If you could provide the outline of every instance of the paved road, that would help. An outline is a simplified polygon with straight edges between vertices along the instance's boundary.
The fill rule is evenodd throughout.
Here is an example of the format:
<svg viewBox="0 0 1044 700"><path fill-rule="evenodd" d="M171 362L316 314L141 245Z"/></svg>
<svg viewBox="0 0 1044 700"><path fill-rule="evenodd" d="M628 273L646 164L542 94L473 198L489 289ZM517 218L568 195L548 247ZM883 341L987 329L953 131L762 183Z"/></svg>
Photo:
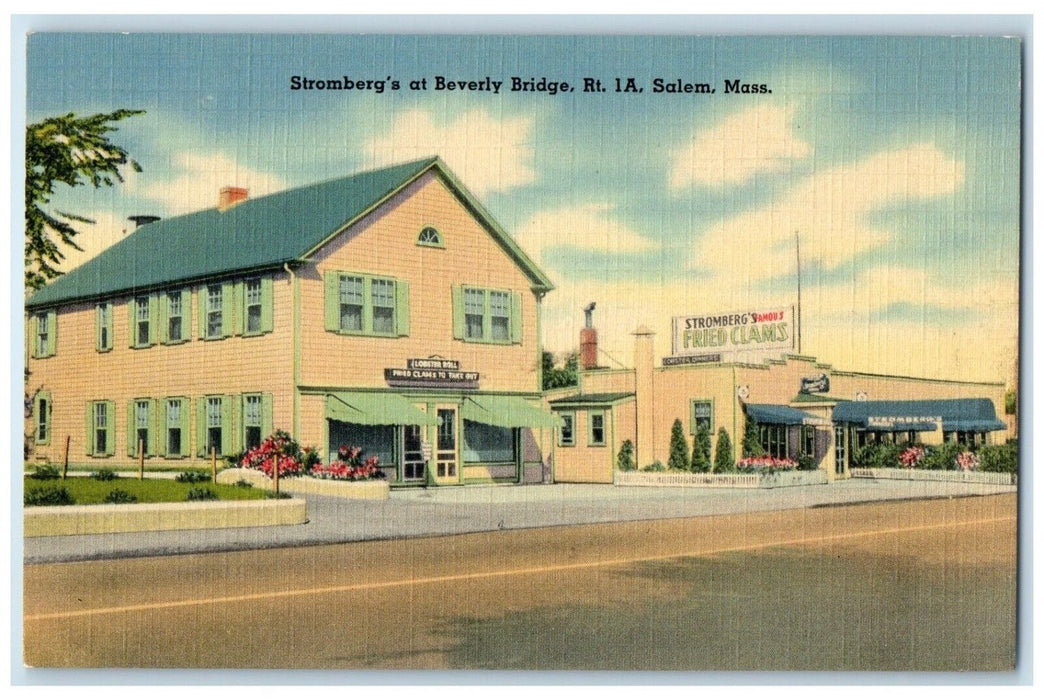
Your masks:
<svg viewBox="0 0 1044 700"><path fill-rule="evenodd" d="M304 525L82 536L25 538L24 562L34 563L269 548L468 533L590 523L634 521L794 509L896 499L938 498L1015 492L1015 487L952 483L853 479L826 485L765 490L745 489L619 487L608 485L485 486L453 488L395 490L388 501L353 501L307 495L310 521Z"/></svg>
<svg viewBox="0 0 1044 700"><path fill-rule="evenodd" d="M1015 634L1016 495L892 502L664 520L650 520L268 550L25 566L25 662L38 667L493 669L663 669L1003 670L1013 667ZM491 497L490 510L521 516ZM418 506L419 497L396 499L402 507ZM452 509L452 497L440 493L434 500ZM572 493L568 488L559 500L565 513ZM576 509L590 508L586 499L577 498Z"/></svg>

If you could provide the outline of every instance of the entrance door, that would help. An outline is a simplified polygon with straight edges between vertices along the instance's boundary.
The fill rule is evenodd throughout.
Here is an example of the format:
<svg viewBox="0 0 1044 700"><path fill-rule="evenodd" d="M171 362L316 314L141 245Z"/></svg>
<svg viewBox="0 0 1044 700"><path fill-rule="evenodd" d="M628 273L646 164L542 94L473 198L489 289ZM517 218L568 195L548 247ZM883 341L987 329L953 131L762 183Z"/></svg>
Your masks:
<svg viewBox="0 0 1044 700"><path fill-rule="evenodd" d="M846 435L847 431L844 426L835 426L835 474L839 476L845 474L847 462L847 450Z"/></svg>
<svg viewBox="0 0 1044 700"><path fill-rule="evenodd" d="M424 481L426 466L422 448L423 442L423 430L421 426L413 425L403 427L403 482Z"/></svg>
<svg viewBox="0 0 1044 700"><path fill-rule="evenodd" d="M456 406L437 407L438 424L437 428L435 458L436 462L435 483L459 483L458 464L458 431L457 410Z"/></svg>

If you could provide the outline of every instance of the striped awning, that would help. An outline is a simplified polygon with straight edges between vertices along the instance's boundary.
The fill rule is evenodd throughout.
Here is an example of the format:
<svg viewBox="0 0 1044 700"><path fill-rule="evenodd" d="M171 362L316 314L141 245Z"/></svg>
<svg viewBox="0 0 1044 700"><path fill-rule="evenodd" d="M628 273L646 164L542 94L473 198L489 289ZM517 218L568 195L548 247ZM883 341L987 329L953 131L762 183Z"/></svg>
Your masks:
<svg viewBox="0 0 1044 700"><path fill-rule="evenodd" d="M346 423L366 425L438 425L437 417L429 415L414 406L402 395L385 392L336 392L327 394L325 404L327 418Z"/></svg>
<svg viewBox="0 0 1044 700"><path fill-rule="evenodd" d="M562 422L560 418L531 404L521 397L509 396L483 396L466 396L461 408L461 415L464 420L502 427L514 427L549 428L560 427Z"/></svg>

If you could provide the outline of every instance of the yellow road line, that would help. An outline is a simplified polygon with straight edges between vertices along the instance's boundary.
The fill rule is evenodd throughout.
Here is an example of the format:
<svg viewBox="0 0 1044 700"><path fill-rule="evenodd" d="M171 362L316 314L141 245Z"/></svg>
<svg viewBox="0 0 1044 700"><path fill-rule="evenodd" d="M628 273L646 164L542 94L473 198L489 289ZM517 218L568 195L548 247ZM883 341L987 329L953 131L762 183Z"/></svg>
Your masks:
<svg viewBox="0 0 1044 700"><path fill-rule="evenodd" d="M1015 521L1015 515L994 518L942 523L813 537L789 539L658 555L532 567L393 580L371 583L360 583L292 590L263 592L111 607L26 615L24 621L49 620L189 607L227 603L239 603L261 600L381 589L412 585L424 585L585 569L641 563L697 556L705 556L778 547L822 543L858 538Z"/></svg>

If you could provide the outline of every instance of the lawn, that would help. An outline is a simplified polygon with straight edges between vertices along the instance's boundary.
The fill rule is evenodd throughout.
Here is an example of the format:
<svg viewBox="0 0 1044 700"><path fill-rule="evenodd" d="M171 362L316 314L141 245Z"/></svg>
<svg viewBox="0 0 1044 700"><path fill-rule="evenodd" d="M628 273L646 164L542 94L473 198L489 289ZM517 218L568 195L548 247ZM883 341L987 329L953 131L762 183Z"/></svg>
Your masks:
<svg viewBox="0 0 1044 700"><path fill-rule="evenodd" d="M198 489L205 488L216 494L219 500L249 500L266 498L266 491L261 489L210 483L183 483L167 479L154 479L118 478L113 480L103 481L87 477L71 477L64 480L58 479L42 480L25 477L23 486L25 494L41 489L65 488L73 498L76 505L102 504L106 502L106 497L114 490L119 490L136 497L138 503L185 502L189 491L194 488Z"/></svg>

